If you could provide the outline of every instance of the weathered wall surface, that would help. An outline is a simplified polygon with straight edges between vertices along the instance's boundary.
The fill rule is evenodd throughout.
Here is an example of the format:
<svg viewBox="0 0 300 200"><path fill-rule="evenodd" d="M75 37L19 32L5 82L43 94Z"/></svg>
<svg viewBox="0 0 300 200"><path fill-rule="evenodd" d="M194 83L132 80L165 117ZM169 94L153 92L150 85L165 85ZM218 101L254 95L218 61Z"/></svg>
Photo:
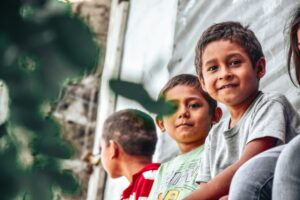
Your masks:
<svg viewBox="0 0 300 200"><path fill-rule="evenodd" d="M57 199L69 200L67 199L81 200L87 198L87 192L90 170L82 160L81 162L81 157L88 151L92 151L94 142L97 110L99 85L99 78L102 72L107 37L111 0L82 0L80 1L70 1L73 11L74 12L82 17L85 22L89 25L94 35L94 39L99 43L101 52L99 65L95 73L84 77L79 81L73 84L67 86L61 96L60 100L55 108L54 115L61 124L63 135L73 145L75 152L74 157L70 160L63 161L63 167L73 171L81 184L81 192L76 196L70 197L66 195L63 196L59 195ZM101 167L99 177L98 191L102 191L98 193L98 199L102 199L105 183L105 172Z"/></svg>
<svg viewBox="0 0 300 200"><path fill-rule="evenodd" d="M156 97L160 89L170 77L182 73L196 73L193 65L195 44L203 31L209 26L215 23L227 20L239 21L243 24L248 24L253 31L255 32L263 47L267 62L267 72L261 81L261 89L264 91L277 91L286 95L296 107L300 111L300 103L299 90L294 87L289 79L286 69L286 47L285 42L286 34L284 30L287 20L292 10L296 5L299 0L214 0L210 1L206 0L163 0L154 0L150 1L144 0L132 0L130 3L130 11L125 39L123 59L120 71L122 79L142 83L153 97ZM159 133L160 139L155 156L155 160L164 161L177 154L178 151L176 147L166 134ZM106 192L105 199L117 199L118 195L116 192L121 190L126 186L126 182L113 181L109 180L106 191L114 191L114 194ZM143 109L139 104L123 98L117 97L116 110L131 107Z"/></svg>

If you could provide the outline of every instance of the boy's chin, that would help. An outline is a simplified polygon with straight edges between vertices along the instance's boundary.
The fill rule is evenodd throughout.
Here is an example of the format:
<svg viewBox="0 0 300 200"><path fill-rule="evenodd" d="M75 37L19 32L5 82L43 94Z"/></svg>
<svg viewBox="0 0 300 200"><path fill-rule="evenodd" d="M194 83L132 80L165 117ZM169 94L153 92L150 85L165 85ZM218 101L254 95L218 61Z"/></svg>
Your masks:
<svg viewBox="0 0 300 200"><path fill-rule="evenodd" d="M185 133L185 135L180 135L182 136L181 138L181 142L187 144L193 144L198 143L203 140L203 137L200 137L200 138L196 136L198 134L194 133Z"/></svg>
<svg viewBox="0 0 300 200"><path fill-rule="evenodd" d="M109 175L111 178L116 179L121 177L123 176L110 174Z"/></svg>

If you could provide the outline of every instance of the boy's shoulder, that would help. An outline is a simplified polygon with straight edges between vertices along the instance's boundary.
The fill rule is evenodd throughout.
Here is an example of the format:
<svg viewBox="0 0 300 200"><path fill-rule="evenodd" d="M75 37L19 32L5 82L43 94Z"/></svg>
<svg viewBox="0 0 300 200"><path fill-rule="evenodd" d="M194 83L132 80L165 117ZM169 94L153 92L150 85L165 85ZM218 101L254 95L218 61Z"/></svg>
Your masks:
<svg viewBox="0 0 300 200"><path fill-rule="evenodd" d="M293 107L290 103L289 101L284 95L277 92L259 92L258 96L255 99L248 109L244 114L237 126L231 129L228 128L230 123L230 117L229 115L225 117L219 122L213 126L209 133L208 138L208 140L216 142L218 138L223 137L221 133L223 133L227 135L235 134L241 127L245 128L245 126L252 124L253 118L257 117L259 112L260 114L261 112L262 118L264 118L268 115L273 115L274 113L269 111L273 108L280 109L287 109L288 111L293 109Z"/></svg>
<svg viewBox="0 0 300 200"><path fill-rule="evenodd" d="M159 168L160 167L160 163L149 163L145 165L141 170L137 172L133 175L132 182L134 182L141 177L143 177L145 179L153 180L155 176L156 172Z"/></svg>
<svg viewBox="0 0 300 200"><path fill-rule="evenodd" d="M284 95L278 92L272 91L270 92L260 92L260 95L261 99L265 100L266 101L278 100L281 101L288 101L285 95Z"/></svg>
<svg viewBox="0 0 300 200"><path fill-rule="evenodd" d="M138 172L133 175L132 180L129 186L123 191L121 199L130 199L134 196L139 199L141 199L138 197L143 197L148 196L155 178L156 176L157 171L160 165L159 163L148 163Z"/></svg>
<svg viewBox="0 0 300 200"><path fill-rule="evenodd" d="M293 106L286 97L286 96L277 92L259 92L258 96L256 98L246 112L240 121L242 125L243 123L243 128L245 128L245 126L251 126L251 127L259 122L266 124L270 122L267 120L272 120L276 121L276 116L281 115L280 117L289 117L286 115L293 114L297 114L294 107Z"/></svg>
<svg viewBox="0 0 300 200"><path fill-rule="evenodd" d="M143 169L140 171L140 175L141 173L145 179L147 179L154 180L156 172L159 168L160 167L160 163L150 163L146 165L145 165Z"/></svg>
<svg viewBox="0 0 300 200"><path fill-rule="evenodd" d="M252 111L256 112L257 110L265 105L270 104L279 104L283 107L292 107L291 103L289 101L286 97L286 96L277 92L264 92L266 93L260 92L259 96L258 97L253 104L254 110Z"/></svg>

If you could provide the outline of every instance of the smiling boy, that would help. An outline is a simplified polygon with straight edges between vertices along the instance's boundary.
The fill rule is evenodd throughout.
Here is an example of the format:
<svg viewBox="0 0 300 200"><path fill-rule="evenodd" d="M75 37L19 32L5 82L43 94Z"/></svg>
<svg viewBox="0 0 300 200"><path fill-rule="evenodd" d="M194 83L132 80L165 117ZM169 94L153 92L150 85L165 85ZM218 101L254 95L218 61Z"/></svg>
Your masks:
<svg viewBox="0 0 300 200"><path fill-rule="evenodd" d="M298 114L288 101L283 95L272 93L264 93L259 90L259 81L265 75L266 69L266 65L261 45L252 31L247 27L243 27L239 22L223 22L209 27L202 35L197 44L195 63L198 76L204 90L214 99L222 103L226 106L229 113L229 117L223 120L218 124L212 128L205 143L205 147L203 163L197 179L200 184L199 188L185 199L218 199L224 195L228 194L230 184L233 176L239 167L252 157L257 154L277 145L285 143L291 140L300 131L300 119Z"/></svg>
<svg viewBox="0 0 300 200"><path fill-rule="evenodd" d="M155 178L154 184L150 194L149 199L182 199L198 187L198 185L195 180L201 164L204 141L213 123L218 121L221 116L221 110L217 106L216 100L214 100L202 90L199 80L196 76L187 74L182 74L171 78L160 93L159 97L176 106L176 112L168 116L157 116L156 123L163 132L168 132L171 138L175 140L180 150L181 154L174 158L170 161L162 164Z"/></svg>

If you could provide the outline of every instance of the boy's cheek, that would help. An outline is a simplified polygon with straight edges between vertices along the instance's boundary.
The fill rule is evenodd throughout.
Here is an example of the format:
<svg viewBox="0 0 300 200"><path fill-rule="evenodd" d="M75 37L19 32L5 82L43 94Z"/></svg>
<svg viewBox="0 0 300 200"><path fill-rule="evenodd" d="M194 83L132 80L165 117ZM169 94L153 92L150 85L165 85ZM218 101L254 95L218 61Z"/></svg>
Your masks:
<svg viewBox="0 0 300 200"><path fill-rule="evenodd" d="M202 91L208 92L206 86L205 80L202 78L199 79L202 89L204 90Z"/></svg>

